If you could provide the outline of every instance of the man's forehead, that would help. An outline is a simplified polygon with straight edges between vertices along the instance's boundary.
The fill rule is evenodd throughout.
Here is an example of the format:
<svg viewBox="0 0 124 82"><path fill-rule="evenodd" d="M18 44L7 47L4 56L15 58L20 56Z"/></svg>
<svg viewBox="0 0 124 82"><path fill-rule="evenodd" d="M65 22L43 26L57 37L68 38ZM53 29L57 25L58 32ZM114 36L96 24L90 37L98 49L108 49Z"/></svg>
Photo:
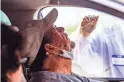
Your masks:
<svg viewBox="0 0 124 82"><path fill-rule="evenodd" d="M54 33L55 31L53 30L57 30L56 31L60 28L58 27L51 27L53 28L49 28L46 32L45 34L49 35L50 34Z"/></svg>
<svg viewBox="0 0 124 82"><path fill-rule="evenodd" d="M64 28L62 27L51 27L53 28L49 28L45 33L44 37L50 39L55 39L56 38L57 39L62 36L61 33L64 34Z"/></svg>
<svg viewBox="0 0 124 82"><path fill-rule="evenodd" d="M64 30L64 27L59 27L53 26L53 27L48 29L48 31L56 30L60 31L61 29L64 33L65 28Z"/></svg>

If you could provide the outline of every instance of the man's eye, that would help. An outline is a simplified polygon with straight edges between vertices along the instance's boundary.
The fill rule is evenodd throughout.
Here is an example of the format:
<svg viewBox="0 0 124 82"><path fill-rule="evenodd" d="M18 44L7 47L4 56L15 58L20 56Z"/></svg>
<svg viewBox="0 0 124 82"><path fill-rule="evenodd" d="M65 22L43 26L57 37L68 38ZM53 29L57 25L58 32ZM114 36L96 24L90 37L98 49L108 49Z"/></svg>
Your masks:
<svg viewBox="0 0 124 82"><path fill-rule="evenodd" d="M67 47L67 45L64 45L64 47Z"/></svg>

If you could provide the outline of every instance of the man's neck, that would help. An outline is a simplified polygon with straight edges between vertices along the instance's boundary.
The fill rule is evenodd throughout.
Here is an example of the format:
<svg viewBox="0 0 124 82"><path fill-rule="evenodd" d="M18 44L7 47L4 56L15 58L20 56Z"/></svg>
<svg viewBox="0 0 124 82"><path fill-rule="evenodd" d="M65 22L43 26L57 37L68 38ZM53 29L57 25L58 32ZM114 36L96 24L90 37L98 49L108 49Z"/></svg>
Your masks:
<svg viewBox="0 0 124 82"><path fill-rule="evenodd" d="M59 73L70 74L71 74L71 70L72 60L68 59L58 56L56 57L52 57L54 58L48 57L45 61L43 67L44 69L48 69L48 71Z"/></svg>

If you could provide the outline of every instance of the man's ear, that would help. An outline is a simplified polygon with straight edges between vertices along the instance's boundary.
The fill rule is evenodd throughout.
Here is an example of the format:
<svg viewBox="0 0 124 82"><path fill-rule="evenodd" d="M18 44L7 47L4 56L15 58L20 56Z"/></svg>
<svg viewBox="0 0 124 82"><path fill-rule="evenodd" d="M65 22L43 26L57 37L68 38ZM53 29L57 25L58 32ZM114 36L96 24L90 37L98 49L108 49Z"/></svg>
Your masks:
<svg viewBox="0 0 124 82"><path fill-rule="evenodd" d="M46 44L45 47L46 52L48 52L48 54L57 55L61 53L63 53L61 52L63 51L58 48L49 44Z"/></svg>
<svg viewBox="0 0 124 82"><path fill-rule="evenodd" d="M50 54L53 53L53 48L49 45L51 44L45 44L45 48L46 52Z"/></svg>
<svg viewBox="0 0 124 82"><path fill-rule="evenodd" d="M44 20L48 23L48 25L52 26L50 25L54 25L53 24L56 20L58 16L58 13L57 8L56 10L55 8L51 10L45 18L44 16Z"/></svg>

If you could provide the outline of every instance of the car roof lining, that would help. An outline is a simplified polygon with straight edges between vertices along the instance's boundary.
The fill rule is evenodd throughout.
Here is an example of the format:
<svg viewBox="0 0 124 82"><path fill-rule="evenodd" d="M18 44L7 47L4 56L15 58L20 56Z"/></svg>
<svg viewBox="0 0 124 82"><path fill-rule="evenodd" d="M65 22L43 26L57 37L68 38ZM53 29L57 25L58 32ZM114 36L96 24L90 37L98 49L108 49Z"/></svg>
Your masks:
<svg viewBox="0 0 124 82"><path fill-rule="evenodd" d="M104 5L102 5L98 3L92 1L86 0L71 0L71 3L70 0L59 0L59 5L72 6L84 7L89 8L95 9L109 14L116 16L120 18L124 19L124 12L119 11L115 9L108 7ZM52 0L52 3L50 4L58 5L58 3L54 0Z"/></svg>
<svg viewBox="0 0 124 82"><path fill-rule="evenodd" d="M109 7L96 3L89 0L35 0L35 2L34 4L34 0L1 0L2 6L1 4L3 12L5 10L9 11L10 10L36 10L44 6L53 5L58 6L56 5L63 6L75 6L82 7L91 8L101 11L111 14L120 18L124 19L124 12L119 11L115 9Z"/></svg>

